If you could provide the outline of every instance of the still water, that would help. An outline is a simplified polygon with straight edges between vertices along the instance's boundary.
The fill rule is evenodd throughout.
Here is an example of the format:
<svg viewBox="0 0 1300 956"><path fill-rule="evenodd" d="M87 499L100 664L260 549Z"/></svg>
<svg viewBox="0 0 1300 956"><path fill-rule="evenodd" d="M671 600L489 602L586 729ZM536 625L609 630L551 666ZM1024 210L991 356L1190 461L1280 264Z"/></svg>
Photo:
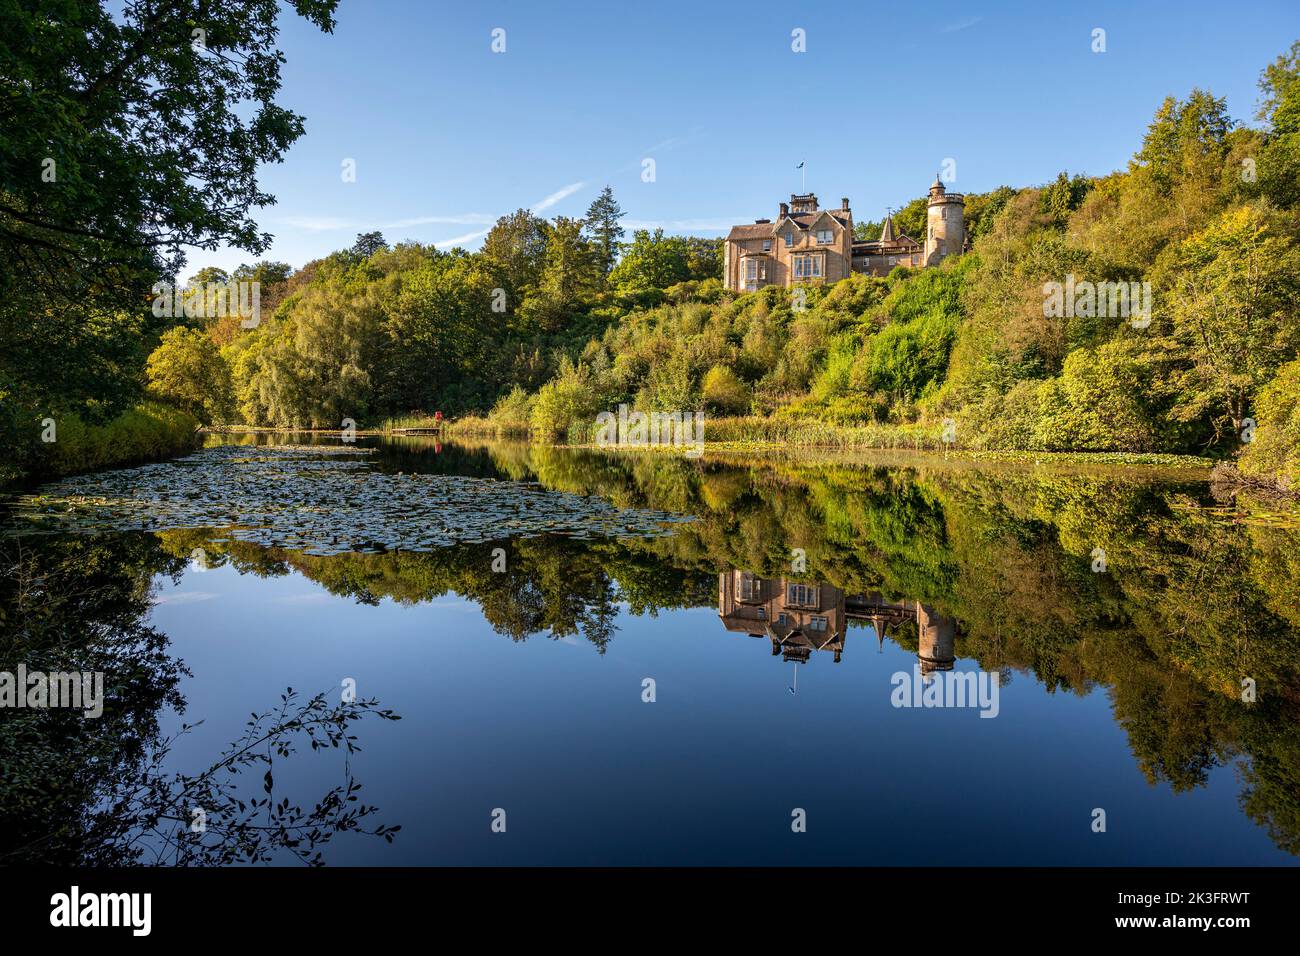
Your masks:
<svg viewBox="0 0 1300 956"><path fill-rule="evenodd" d="M102 671L108 690L101 719L41 709L1 710L0 859L103 863L183 859L235 864L257 857L288 863L310 842L326 864L1292 864L1300 848L1300 535L1282 515L1247 520L1216 503L1201 472L974 464L929 456L859 459L626 454L505 444L462 446L415 439L301 446L262 437L219 443L188 460L68 480L12 505L0 551L5 568L0 669ZM346 728L359 751L297 739L285 754L269 739L240 750L250 717L272 710L288 687L333 707L352 693L401 719L360 711ZM280 803L323 811L297 831ZM371 833L348 832L347 806L376 808L354 823ZM350 776L358 801L325 799Z"/></svg>

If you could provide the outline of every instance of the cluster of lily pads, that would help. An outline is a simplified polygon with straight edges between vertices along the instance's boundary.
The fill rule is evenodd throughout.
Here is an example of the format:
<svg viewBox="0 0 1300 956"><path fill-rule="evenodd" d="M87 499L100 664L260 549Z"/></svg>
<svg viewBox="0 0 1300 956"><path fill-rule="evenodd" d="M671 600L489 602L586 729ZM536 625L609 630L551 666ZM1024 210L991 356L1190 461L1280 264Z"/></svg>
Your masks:
<svg viewBox="0 0 1300 956"><path fill-rule="evenodd" d="M331 446L260 446L219 445L170 462L67 478L15 499L3 533L88 533L195 528L224 529L223 537L319 555L396 550L425 551L452 545L552 534L581 538L666 535L690 517L656 511L620 509L599 498L546 490L537 484L450 475L383 472L367 460L368 449Z"/></svg>

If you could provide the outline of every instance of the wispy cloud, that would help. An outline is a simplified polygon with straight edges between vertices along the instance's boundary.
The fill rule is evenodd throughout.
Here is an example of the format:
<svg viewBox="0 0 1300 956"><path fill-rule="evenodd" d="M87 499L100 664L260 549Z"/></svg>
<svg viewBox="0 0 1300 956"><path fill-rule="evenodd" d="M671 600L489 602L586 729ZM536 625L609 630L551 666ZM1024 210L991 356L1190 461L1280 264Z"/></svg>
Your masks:
<svg viewBox="0 0 1300 956"><path fill-rule="evenodd" d="M550 208L584 188L587 184L583 182L575 182L556 190L528 208L535 213L541 212ZM473 241L486 235L491 230L488 228L458 236L433 242L432 245L439 249L457 246ZM485 222L492 223L496 220L488 218Z"/></svg>
<svg viewBox="0 0 1300 956"><path fill-rule="evenodd" d="M284 595L272 599L273 603L277 603L301 605L326 605L335 599L327 592L320 592L307 592Z"/></svg>
<svg viewBox="0 0 1300 956"><path fill-rule="evenodd" d="M188 591L190 592L175 592L157 595L152 602L157 605L182 605L206 601L218 598L221 594L210 592Z"/></svg>
<svg viewBox="0 0 1300 956"><path fill-rule="evenodd" d="M970 28L985 19L981 16L974 16L965 18L961 20L950 23L941 28L941 33L955 33Z"/></svg>
<svg viewBox="0 0 1300 956"><path fill-rule="evenodd" d="M493 223L495 219L484 214L474 213L468 213L459 215L435 216L422 216L403 219L381 225L380 228L387 229L406 228L419 225L434 224L484 225Z"/></svg>
<svg viewBox="0 0 1300 956"><path fill-rule="evenodd" d="M415 216L381 224L377 227L382 230L405 229L425 225L476 225L490 227L431 243L436 247L452 246L472 241L487 234L496 217L477 212L456 214ZM286 216L278 221L283 225L308 232L359 231L376 228L372 222L361 222L340 217L322 216ZM574 182L551 193L530 207L535 212L547 210L585 187L586 182Z"/></svg>
<svg viewBox="0 0 1300 956"><path fill-rule="evenodd" d="M586 182L576 182L563 187L547 196L531 207L532 211L537 212L550 208L569 196L577 192L586 186Z"/></svg>
<svg viewBox="0 0 1300 956"><path fill-rule="evenodd" d="M440 249L464 244L485 236L490 230L490 228L454 237L435 241L430 243L436 248Z"/></svg>

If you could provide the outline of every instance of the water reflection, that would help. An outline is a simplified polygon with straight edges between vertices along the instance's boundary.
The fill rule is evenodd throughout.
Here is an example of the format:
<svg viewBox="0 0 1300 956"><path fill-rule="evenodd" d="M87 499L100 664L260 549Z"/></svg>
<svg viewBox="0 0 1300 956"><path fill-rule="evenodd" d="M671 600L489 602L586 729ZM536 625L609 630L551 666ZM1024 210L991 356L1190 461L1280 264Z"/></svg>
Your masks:
<svg viewBox="0 0 1300 956"><path fill-rule="evenodd" d="M843 590L823 582L798 581L784 577L765 578L748 571L736 569L719 574L719 616L727 630L770 639L773 657L780 655L785 662L807 664L815 652L828 652L836 664L842 660L850 620L870 625L881 644L891 629L914 623L918 642L918 665L923 675L952 669L955 661L956 623L925 604L907 600L891 601L879 592L846 595Z"/></svg>
<svg viewBox="0 0 1300 956"><path fill-rule="evenodd" d="M102 633L146 628L148 579L179 575L198 548L209 568L231 567L250 580L302 576L344 603L414 608L451 594L473 603L495 632L515 642L574 638L605 654L636 618L670 631L687 626L686 609L715 608L725 633L768 641L772 654L798 671L804 664L847 664L861 641L879 652L887 642L913 655L926 678L969 662L985 671L1020 672L1037 693L1084 696L1101 687L1141 774L1177 793L1204 788L1217 768L1236 766L1239 806L1283 851L1300 852L1300 535L1284 522L1252 523L1216 506L1200 476L1148 472L991 469L925 459L869 467L851 462L697 461L512 445L444 446L437 456L414 441L378 446L377 468L536 482L547 491L598 498L619 508L693 516L663 537L516 537L503 528L494 540L423 550L378 547L373 553L316 554L239 539L222 528L177 528L98 538L52 536L47 571L68 561L115 580ZM159 677L120 691L135 734L148 733L150 715L171 704L178 661L158 659ZM73 622L99 620L100 613L30 598L6 579L6 624L37 606L65 633L60 646L92 645ZM50 780L31 779L21 808L49 821L66 812L63 799L42 805ZM94 745L113 761L131 757L132 745L116 754L103 739ZM796 548L807 556L807 572L788 572ZM88 593L104 581L64 588L69 595ZM1096 548L1108 555L1104 573L1093 569ZM1004 701L1001 720L1015 720L1015 708ZM496 549L505 553L504 569L493 569ZM1256 696L1242 699L1247 680Z"/></svg>

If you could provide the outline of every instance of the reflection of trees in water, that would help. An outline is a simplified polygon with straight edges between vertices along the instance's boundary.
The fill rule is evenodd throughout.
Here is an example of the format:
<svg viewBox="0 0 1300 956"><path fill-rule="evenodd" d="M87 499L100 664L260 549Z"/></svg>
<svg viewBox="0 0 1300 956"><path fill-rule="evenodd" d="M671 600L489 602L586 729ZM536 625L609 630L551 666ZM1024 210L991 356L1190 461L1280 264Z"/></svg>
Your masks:
<svg viewBox="0 0 1300 956"><path fill-rule="evenodd" d="M793 548L806 553L805 580L823 582L853 595L870 592L919 603L955 622L955 653L989 669L1030 674L1051 691L1080 694L1104 685L1142 773L1181 790L1201 786L1212 768L1236 761L1240 766L1243 808L1283 849L1300 854L1300 540L1294 530L1241 525L1197 506L1198 486L1155 482L1130 472L1087 475L920 466L915 469L859 468L833 464L739 467L662 457L516 448L494 465L516 479L537 478L547 489L598 495L623 506L687 511L699 517L668 538L594 541L541 537L423 552L316 557L240 543L212 543L204 531L167 531L154 538L156 568L178 569L196 546L204 547L212 564L231 562L242 572L273 576L297 570L337 594L368 602L386 598L413 604L453 592L478 603L494 629L510 637L582 635L600 650L614 637L618 602L640 615L664 608L717 606L719 572L736 569L773 577L788 576ZM905 649L920 651L920 634L911 622L890 634ZM1245 705L1239 697L1242 677L1256 680L1259 702ZM1107 573L1093 573L1090 555L1099 546L1107 553ZM506 549L506 571L493 572L493 547Z"/></svg>
<svg viewBox="0 0 1300 956"><path fill-rule="evenodd" d="M707 574L679 570L670 563L629 550L627 543L544 536L446 548L431 552L396 552L315 556L242 542L216 541L211 532L192 529L162 532L159 536L169 553L185 556L202 547L210 567L231 563L239 572L273 576L296 570L338 595L371 605L385 598L408 604L429 601L452 592L475 602L493 629L517 642L539 634L555 639L580 634L602 653L616 632L619 602L626 601L636 613L655 613L659 608L697 606L706 601L710 588ZM504 550L504 570L497 570L496 548Z"/></svg>
<svg viewBox="0 0 1300 956"><path fill-rule="evenodd" d="M11 538L0 542L0 625L0 670L16 673L21 663L30 671L104 673L103 716L87 719L79 709L0 709L0 862L106 866L140 863L204 864L264 861L286 852L319 863L319 848L342 831L366 832L390 839L394 829L369 822L375 810L350 799L357 786L345 761L344 781L306 811L272 789L271 764L292 754L297 746L336 746L350 754L349 725L368 713L392 717L367 700L327 708L318 698L300 705L294 696L250 726L249 735L220 756L212 768L191 777L163 770L172 740L160 737L159 719L164 707L185 711L178 687L185 665L169 655L167 636L147 625L155 574L178 576L189 557L169 553L153 535ZM256 795L241 783L241 775L255 765L266 770ZM193 832L195 807L204 810L206 831Z"/></svg>
<svg viewBox="0 0 1300 956"><path fill-rule="evenodd" d="M600 576L582 562L594 554L634 612L717 601L717 573L735 568L773 577L788 573L793 548L806 552L807 576L853 594L873 591L926 604L957 622L956 651L990 669L1027 672L1050 690L1080 694L1105 685L1144 776L1182 789L1203 785L1210 768L1240 760L1243 809L1288 851L1300 853L1300 534L1293 528L1243 525L1201 505L1202 483L1152 478L1150 471L992 470L926 462L903 468L859 467L830 463L731 466L652 455L626 455L512 446L484 452L515 478L534 478L552 490L599 495L622 506L685 511L699 516L669 538L591 547L573 556L573 593L553 587L544 550L520 553L522 578L494 583L476 570L448 589L482 602L499 630L520 637L538 622L575 620L573 594L599 608L599 590L583 590ZM1256 681L1258 702L1241 701L1242 678ZM1092 554L1099 546L1107 553L1107 572L1092 572ZM895 638L914 651L916 638L900 631Z"/></svg>

